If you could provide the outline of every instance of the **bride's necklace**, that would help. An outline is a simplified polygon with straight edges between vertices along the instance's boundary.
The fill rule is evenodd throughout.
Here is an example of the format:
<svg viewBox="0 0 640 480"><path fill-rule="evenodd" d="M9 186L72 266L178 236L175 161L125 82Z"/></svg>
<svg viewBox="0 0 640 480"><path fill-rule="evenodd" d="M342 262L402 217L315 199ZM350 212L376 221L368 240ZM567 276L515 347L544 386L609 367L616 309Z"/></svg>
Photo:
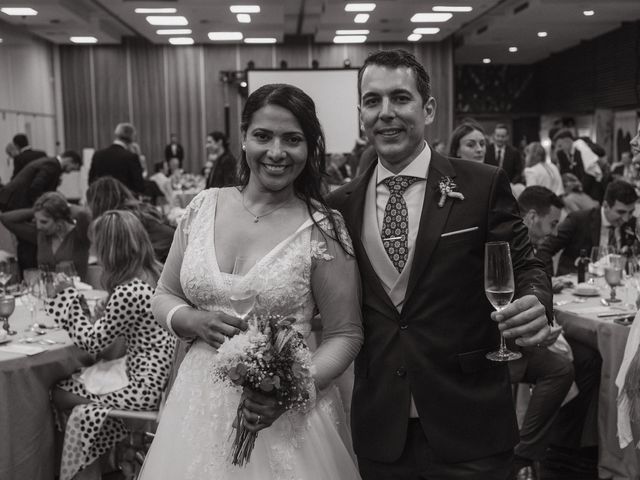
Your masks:
<svg viewBox="0 0 640 480"><path fill-rule="evenodd" d="M246 212L250 214L254 218L253 223L258 223L260 219L269 215L280 209L290 202L291 198L288 199L271 210L259 215L257 215L248 208L245 203L245 196L243 192L242 197L242 205Z"/></svg>

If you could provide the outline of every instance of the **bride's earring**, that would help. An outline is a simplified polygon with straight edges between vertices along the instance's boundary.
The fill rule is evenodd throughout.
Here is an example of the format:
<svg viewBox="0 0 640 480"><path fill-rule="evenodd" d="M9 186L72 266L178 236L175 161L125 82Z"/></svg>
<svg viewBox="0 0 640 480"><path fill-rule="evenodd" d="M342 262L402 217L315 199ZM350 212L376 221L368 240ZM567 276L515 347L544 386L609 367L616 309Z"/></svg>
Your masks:
<svg viewBox="0 0 640 480"><path fill-rule="evenodd" d="M244 144L242 144L242 147L241 147L243 151L246 151L246 145Z"/></svg>

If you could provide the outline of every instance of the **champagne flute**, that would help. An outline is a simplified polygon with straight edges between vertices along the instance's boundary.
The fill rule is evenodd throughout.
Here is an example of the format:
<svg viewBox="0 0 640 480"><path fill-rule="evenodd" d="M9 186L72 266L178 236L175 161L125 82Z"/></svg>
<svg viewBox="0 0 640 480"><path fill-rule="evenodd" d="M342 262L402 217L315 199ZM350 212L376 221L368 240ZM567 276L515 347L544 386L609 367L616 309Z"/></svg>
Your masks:
<svg viewBox="0 0 640 480"><path fill-rule="evenodd" d="M73 261L61 261L56 266L56 272L64 275L68 277L72 284L75 286L76 282L79 278L76 270Z"/></svg>
<svg viewBox="0 0 640 480"><path fill-rule="evenodd" d="M484 280L486 296L491 304L498 312L504 309L512 300L514 293L514 279L509 246L508 242L489 242L485 244L485 265ZM502 332L500 335L500 346L499 350L488 353L485 357L493 361L509 361L521 358L522 354L518 352L513 352L507 349Z"/></svg>
<svg viewBox="0 0 640 480"><path fill-rule="evenodd" d="M620 255L610 253L604 267L604 271L605 279L610 288L610 298L606 299L608 303L616 303L622 301L616 297L615 287L621 284L624 265L624 258Z"/></svg>
<svg viewBox="0 0 640 480"><path fill-rule="evenodd" d="M251 269L255 263L251 261L245 256L237 256L235 260L232 274L233 276L233 285L229 297L232 308L238 317L244 320L255 306L257 291L252 284L247 282L246 275Z"/></svg>

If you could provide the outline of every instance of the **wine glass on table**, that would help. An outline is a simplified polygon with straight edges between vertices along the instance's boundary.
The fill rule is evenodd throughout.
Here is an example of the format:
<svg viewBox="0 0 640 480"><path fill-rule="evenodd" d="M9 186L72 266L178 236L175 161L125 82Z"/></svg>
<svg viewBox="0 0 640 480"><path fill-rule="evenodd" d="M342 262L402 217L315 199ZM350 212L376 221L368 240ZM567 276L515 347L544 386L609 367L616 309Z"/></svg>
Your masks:
<svg viewBox="0 0 640 480"><path fill-rule="evenodd" d="M17 332L11 329L9 322L9 318L15 309L15 297L8 295L3 295L0 299L0 317L3 321L3 326L2 328L6 331L8 335L15 335Z"/></svg>
<svg viewBox="0 0 640 480"><path fill-rule="evenodd" d="M56 266L56 273L61 274L67 277L71 283L75 286L78 279L79 281L79 277L75 268L73 261L61 261Z"/></svg>
<svg viewBox="0 0 640 480"><path fill-rule="evenodd" d="M512 300L514 293L514 278L509 246L509 242L489 242L485 244L485 261L484 282L486 295L489 301L495 309L499 312L505 308ZM503 336L501 332L500 337L500 346L499 350L488 353L485 357L493 361L509 361L521 358L522 354L508 350Z"/></svg>
<svg viewBox="0 0 640 480"><path fill-rule="evenodd" d="M3 288L3 295L6 296L7 294L7 285L11 279L13 272L11 266L9 262L0 262L0 283Z"/></svg>
<svg viewBox="0 0 640 480"><path fill-rule="evenodd" d="M610 298L606 299L608 303L616 303L622 301L616 297L615 287L621 284L624 267L624 258L622 255L614 254L608 254L607 260L604 264L604 273L605 279L610 288Z"/></svg>
<svg viewBox="0 0 640 480"><path fill-rule="evenodd" d="M588 283L594 285L596 277L600 277L604 275L604 271L602 265L606 260L610 252L609 247L605 246L595 246L591 248L590 263L588 267L590 277Z"/></svg>
<svg viewBox="0 0 640 480"><path fill-rule="evenodd" d="M244 256L237 256L234 263L232 285L229 299L232 307L237 316L244 320L255 306L256 299L258 292L254 285L248 281L246 276L255 263Z"/></svg>

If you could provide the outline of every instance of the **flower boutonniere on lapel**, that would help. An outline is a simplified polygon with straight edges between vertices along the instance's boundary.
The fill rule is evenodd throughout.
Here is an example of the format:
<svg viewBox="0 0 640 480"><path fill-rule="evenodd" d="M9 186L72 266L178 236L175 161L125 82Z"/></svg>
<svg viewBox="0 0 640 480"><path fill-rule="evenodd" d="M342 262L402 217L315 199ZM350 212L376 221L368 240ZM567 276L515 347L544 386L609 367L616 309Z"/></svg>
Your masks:
<svg viewBox="0 0 640 480"><path fill-rule="evenodd" d="M448 198L464 200L464 195L460 192L454 190L458 187L449 176L444 176L440 178L439 184L440 198L438 203L438 207L442 208Z"/></svg>

